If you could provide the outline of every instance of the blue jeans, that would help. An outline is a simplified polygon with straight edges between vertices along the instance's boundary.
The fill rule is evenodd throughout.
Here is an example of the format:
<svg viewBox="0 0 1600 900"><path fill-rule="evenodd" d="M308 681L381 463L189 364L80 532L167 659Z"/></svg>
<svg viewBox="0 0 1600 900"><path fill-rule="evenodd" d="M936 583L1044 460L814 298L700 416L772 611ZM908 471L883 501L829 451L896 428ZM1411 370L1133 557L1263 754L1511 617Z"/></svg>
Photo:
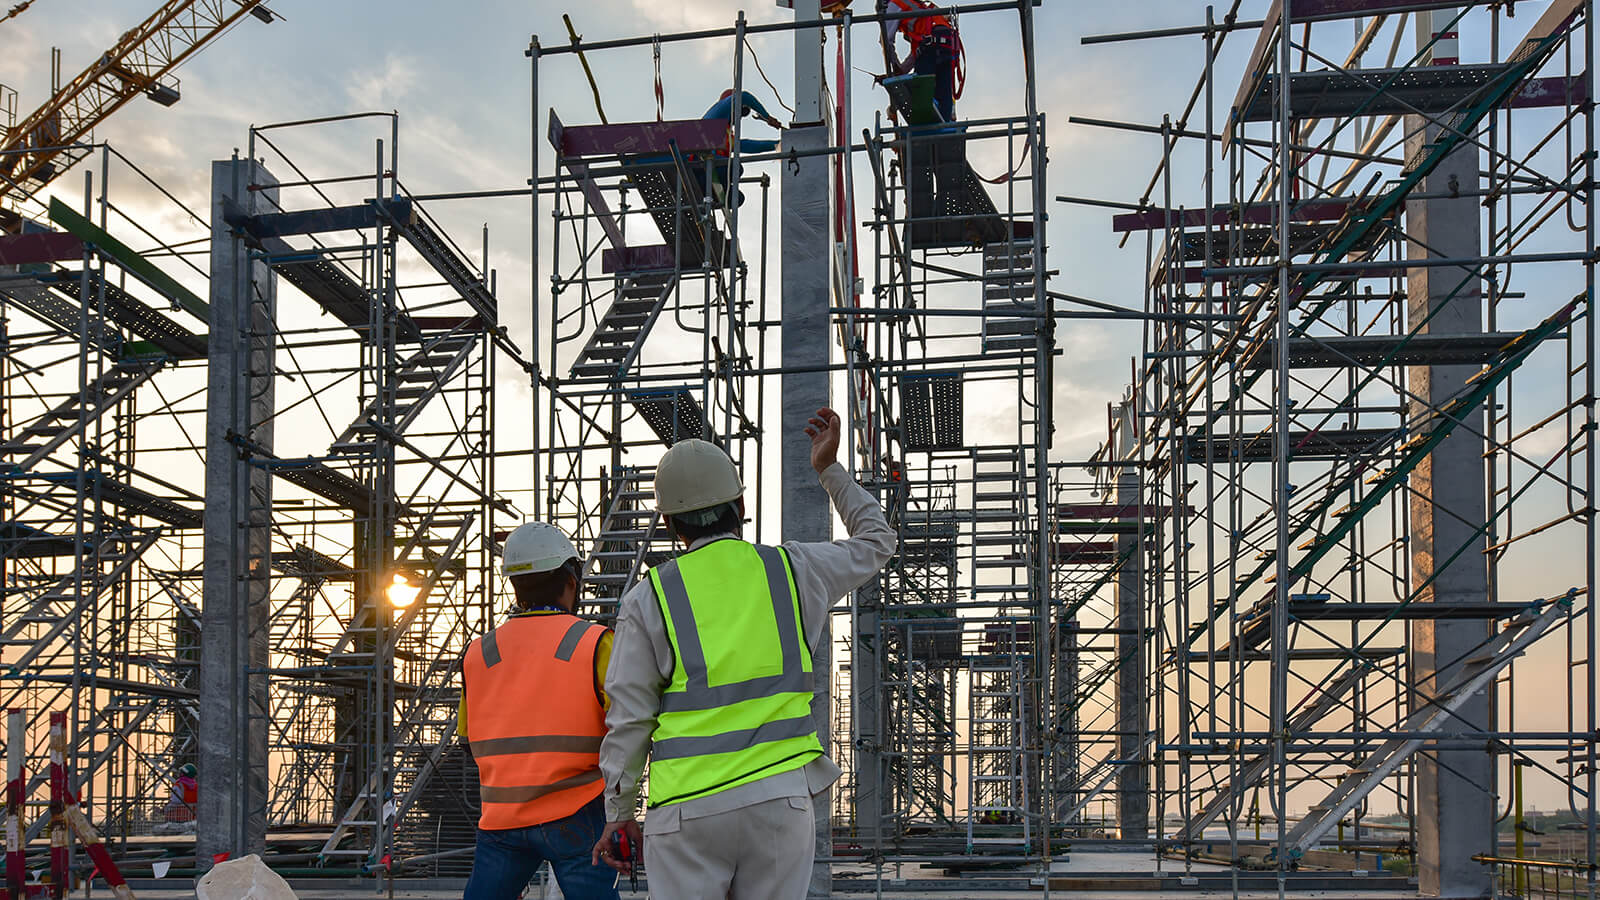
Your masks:
<svg viewBox="0 0 1600 900"><path fill-rule="evenodd" d="M569 900L617 900L614 869L591 865L591 851L604 829L605 817L602 799L597 798L572 816L540 825L508 830L478 830L472 872L465 890L464 900L516 900L534 877L543 862L550 861L563 895Z"/></svg>

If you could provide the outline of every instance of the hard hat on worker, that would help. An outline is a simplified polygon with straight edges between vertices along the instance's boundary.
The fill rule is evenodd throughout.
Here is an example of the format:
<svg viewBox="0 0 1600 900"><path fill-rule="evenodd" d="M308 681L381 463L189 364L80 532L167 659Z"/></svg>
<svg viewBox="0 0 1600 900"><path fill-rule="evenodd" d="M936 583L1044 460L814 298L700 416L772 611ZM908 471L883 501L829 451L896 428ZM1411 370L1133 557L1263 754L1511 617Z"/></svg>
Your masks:
<svg viewBox="0 0 1600 900"><path fill-rule="evenodd" d="M712 443L697 438L676 442L663 456L656 471L655 490L657 508L664 516L679 517L699 511L707 511L711 519L721 507L742 497L744 489L738 470L728 454Z"/></svg>
<svg viewBox="0 0 1600 900"><path fill-rule="evenodd" d="M542 522L531 522L520 526L509 534L505 542L502 563L503 574L507 577L550 572L559 568L569 560L577 558L578 552L568 537L556 526Z"/></svg>

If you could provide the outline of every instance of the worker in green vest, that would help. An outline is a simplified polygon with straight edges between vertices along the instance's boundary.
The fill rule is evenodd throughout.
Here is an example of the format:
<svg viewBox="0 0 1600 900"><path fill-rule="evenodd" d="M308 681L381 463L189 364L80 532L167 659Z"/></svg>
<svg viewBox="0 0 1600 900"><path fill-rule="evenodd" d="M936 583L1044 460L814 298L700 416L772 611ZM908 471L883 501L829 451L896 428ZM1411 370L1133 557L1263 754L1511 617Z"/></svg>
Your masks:
<svg viewBox="0 0 1600 900"><path fill-rule="evenodd" d="M662 458L655 477L656 503L683 554L653 570L621 598L612 661L604 687L612 702L600 758L608 823L592 857L626 873L632 866L613 851L612 833L622 831L633 847L643 846L651 895L666 900L781 900L805 897L816 849L812 800L841 774L819 741L811 711L814 677L811 661L833 604L875 576L896 549L896 538L876 501L836 462L841 428L838 414L821 408L806 426L812 465L850 536L842 541L761 546L741 540L745 511L739 470L725 452L707 441L680 440ZM648 810L641 836L635 810L647 756L649 760Z"/></svg>

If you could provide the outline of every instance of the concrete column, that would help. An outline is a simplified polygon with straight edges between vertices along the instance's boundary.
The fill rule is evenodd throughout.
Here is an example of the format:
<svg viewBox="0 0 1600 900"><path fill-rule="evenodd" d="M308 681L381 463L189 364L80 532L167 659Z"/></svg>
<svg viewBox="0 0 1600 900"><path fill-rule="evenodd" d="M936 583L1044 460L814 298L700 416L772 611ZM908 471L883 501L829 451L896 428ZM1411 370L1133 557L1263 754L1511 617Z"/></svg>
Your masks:
<svg viewBox="0 0 1600 900"><path fill-rule="evenodd" d="M1476 433L1459 430L1442 442L1411 476L1409 548L1414 586L1432 580L1417 600L1439 604L1482 603L1489 598L1484 536L1473 534L1485 521L1484 415L1481 407L1462 421ZM1444 897L1489 897L1492 890L1490 871L1469 857L1489 851L1495 813L1490 787L1494 775L1492 755L1483 750L1433 751L1426 747L1417 756L1417 795L1414 801L1418 835L1419 887L1424 895ZM1431 334L1475 334L1484 331L1480 283L1467 267L1429 267L1407 271L1409 324ZM1481 254L1480 211L1476 198L1446 198L1407 202L1405 222L1408 258L1468 258ZM1420 705L1488 633L1483 620L1418 620L1413 626L1409 660L1415 706ZM1412 415L1418 418L1460 392L1478 365L1413 366L1408 373ZM1478 149L1464 145L1418 186L1415 192L1432 195L1475 191L1479 186ZM1490 727L1488 696L1482 693L1469 701L1449 731ZM1419 117L1406 118L1408 158L1439 132ZM1442 27L1457 11L1419 13L1416 38L1419 49L1432 39L1435 21ZM1455 64L1455 41L1447 35L1434 46L1432 63Z"/></svg>
<svg viewBox="0 0 1600 900"><path fill-rule="evenodd" d="M782 345L781 430L787 436L830 398L830 376L824 369L831 357L827 310L830 296L829 165L825 156L797 157L797 165L784 164L781 186ZM832 515L829 502L811 469L807 445L791 436L781 443L782 533L784 540L819 541L832 539ZM807 151L828 147L830 137L824 120L822 29L795 30L795 118L783 135L782 150ZM832 646L831 629L825 623L813 662L816 675L813 713L824 750L832 753L831 704ZM816 859L807 898L831 897L831 818L832 790L815 797ZM796 22L821 21L820 0L793 0ZM802 366L813 371L791 371Z"/></svg>
<svg viewBox="0 0 1600 900"><path fill-rule="evenodd" d="M1117 557L1130 556L1118 573L1116 629L1123 630L1116 636L1116 651L1119 664L1116 674L1118 759L1127 762L1117 770L1118 830L1123 840L1144 840L1149 837L1150 821L1149 774L1143 759L1145 734L1149 728L1146 704L1145 663L1142 616L1143 555L1137 551L1138 534L1119 535L1116 540ZM1136 401L1130 398L1120 406L1117 436L1118 458L1128 461L1134 452L1137 432ZM1137 507L1140 501L1140 475L1137 467L1131 466L1118 471L1114 503L1123 507ZM1134 519L1131 515L1118 518Z"/></svg>
<svg viewBox="0 0 1600 900"><path fill-rule="evenodd" d="M276 184L275 179L253 160L213 162L211 281L206 440L206 501L204 524L199 732L197 862L208 869L215 854L226 853L235 858L264 850L267 800L268 618L270 609L271 475L243 459L231 436L238 435L270 451L273 443L274 365L271 320L275 313L275 282L268 265L249 259L248 250L227 225L224 207L251 215L271 211L277 191L246 191L247 184Z"/></svg>
<svg viewBox="0 0 1600 900"><path fill-rule="evenodd" d="M880 644L879 624L881 615L882 594L880 581L874 580L856 591L857 614L855 635L851 647L851 676L853 700L851 722L856 742L853 752L855 780L855 822L857 839L863 847L871 849L879 846L879 835L890 799L885 790L888 780L883 752L885 704L881 686L884 649ZM911 653L908 645L903 652Z"/></svg>

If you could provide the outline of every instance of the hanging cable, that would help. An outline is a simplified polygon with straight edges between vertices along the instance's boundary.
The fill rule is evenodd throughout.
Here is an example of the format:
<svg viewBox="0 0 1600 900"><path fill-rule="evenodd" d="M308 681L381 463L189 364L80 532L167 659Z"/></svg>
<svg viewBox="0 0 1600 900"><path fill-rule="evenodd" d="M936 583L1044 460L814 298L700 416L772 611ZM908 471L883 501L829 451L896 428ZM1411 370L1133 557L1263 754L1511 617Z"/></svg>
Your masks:
<svg viewBox="0 0 1600 900"><path fill-rule="evenodd" d="M993 179L984 177L974 170L974 174L983 182L998 185L1008 183L1022 168L1026 163L1032 144L1031 137L1024 145L1023 151L1016 167L1011 172Z"/></svg>
<svg viewBox="0 0 1600 900"><path fill-rule="evenodd" d="M654 36L652 42L654 69L654 89L656 101L656 110L657 122L664 121L664 88L662 79L660 33Z"/></svg>
<svg viewBox="0 0 1600 900"><path fill-rule="evenodd" d="M609 124L603 109L599 88L594 77L585 53L582 49L577 49L577 54L592 91L598 114L603 124ZM568 14L563 14L562 19L566 26L573 48L579 48L581 38L577 33Z"/></svg>
<svg viewBox="0 0 1600 900"><path fill-rule="evenodd" d="M792 115L796 114L796 110L784 101L781 94L764 71L758 56L746 38L744 44L752 59L758 72L773 94L779 105Z"/></svg>

